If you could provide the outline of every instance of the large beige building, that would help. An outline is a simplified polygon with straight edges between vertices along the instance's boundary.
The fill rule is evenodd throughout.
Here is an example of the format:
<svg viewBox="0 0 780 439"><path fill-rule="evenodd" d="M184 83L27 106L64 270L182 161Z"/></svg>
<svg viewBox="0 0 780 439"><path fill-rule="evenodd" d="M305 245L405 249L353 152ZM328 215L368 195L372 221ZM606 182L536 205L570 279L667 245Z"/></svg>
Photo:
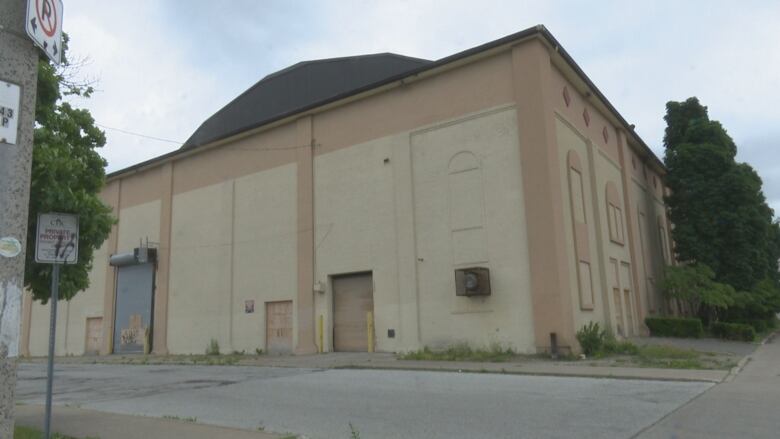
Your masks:
<svg viewBox="0 0 780 439"><path fill-rule="evenodd" d="M224 351L312 352L351 350L403 351L465 342L476 348L496 343L526 353L548 350L553 342L562 349L577 350L575 331L594 320L622 335L643 334L643 318L662 309L657 284L664 265L670 261L669 226L663 202L663 165L548 31L538 26L434 62L387 54L304 62L266 77L207 120L179 150L110 174L102 198L113 207L119 222L95 256L90 288L59 307L57 354L136 352L148 347L155 353L202 353L213 338ZM26 296L23 310L22 353L45 356L50 310Z"/></svg>

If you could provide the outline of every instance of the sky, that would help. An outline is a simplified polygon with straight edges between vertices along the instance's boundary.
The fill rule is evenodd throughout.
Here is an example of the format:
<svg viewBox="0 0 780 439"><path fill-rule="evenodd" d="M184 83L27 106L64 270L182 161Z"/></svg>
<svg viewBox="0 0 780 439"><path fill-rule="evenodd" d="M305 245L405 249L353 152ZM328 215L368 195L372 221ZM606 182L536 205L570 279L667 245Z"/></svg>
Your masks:
<svg viewBox="0 0 780 439"><path fill-rule="evenodd" d="M177 149L203 121L267 74L304 60L382 52L391 52L434 60L543 23L651 148L662 158L665 103L697 96L709 109L710 118L721 121L739 146L738 159L754 166L764 181L764 191L771 206L780 215L780 49L780 1L564 1L419 0L373 1L361 0L316 1L236 0L225 2L194 0L139 0L121 2L98 0L64 0L63 29L71 36L69 58L86 60L77 74L95 82L96 93L89 99L71 98L73 103L90 111L109 139L102 151L111 172Z"/></svg>

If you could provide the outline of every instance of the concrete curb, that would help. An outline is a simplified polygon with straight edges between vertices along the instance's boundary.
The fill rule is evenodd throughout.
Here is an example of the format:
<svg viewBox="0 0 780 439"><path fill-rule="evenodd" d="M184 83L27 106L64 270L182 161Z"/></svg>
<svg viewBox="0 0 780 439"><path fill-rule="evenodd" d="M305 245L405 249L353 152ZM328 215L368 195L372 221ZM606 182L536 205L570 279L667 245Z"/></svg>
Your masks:
<svg viewBox="0 0 780 439"><path fill-rule="evenodd" d="M742 358L735 367L732 368L722 382L731 382L742 370L748 362L752 360L752 357L749 355Z"/></svg>
<svg viewBox="0 0 780 439"><path fill-rule="evenodd" d="M724 378L723 382L731 382L744 368L752 359L752 355L747 355L740 360L736 366L731 369L728 375ZM776 331L769 334L762 340L758 343L758 346L762 346L772 341L778 332Z"/></svg>
<svg viewBox="0 0 780 439"><path fill-rule="evenodd" d="M702 370L714 375L718 372L722 372L722 377L707 377L661 376L653 373L651 368L630 368L638 373L622 373L618 370L604 373L584 370L580 372L559 371L521 370L505 368L498 369L494 368L489 369L483 368L460 368L444 366L440 367L426 366L405 366L357 364L333 366L331 369L380 370L398 370L436 372L487 374L560 377L609 379L679 382L703 382L717 384L724 381L728 376L728 372L715 370ZM663 369L663 370L671 374L677 369ZM678 369L687 373L696 372L688 369ZM577 366L586 370L588 366Z"/></svg>

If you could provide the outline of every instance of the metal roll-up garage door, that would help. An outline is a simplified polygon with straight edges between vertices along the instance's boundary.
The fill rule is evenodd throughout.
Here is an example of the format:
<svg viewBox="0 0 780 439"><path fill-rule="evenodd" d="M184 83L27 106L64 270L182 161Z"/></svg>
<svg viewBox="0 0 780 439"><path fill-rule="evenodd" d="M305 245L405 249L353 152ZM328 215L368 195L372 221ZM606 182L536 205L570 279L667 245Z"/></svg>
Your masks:
<svg viewBox="0 0 780 439"><path fill-rule="evenodd" d="M366 352L368 348L367 312L373 312L373 285L371 273L358 274L334 277L332 282L333 286L333 305L334 309L333 326L333 341L335 351Z"/></svg>
<svg viewBox="0 0 780 439"><path fill-rule="evenodd" d="M124 260L116 254L111 263L117 267L115 313L113 343L113 353L143 353L145 344L151 344L155 266L153 262L138 263L138 258Z"/></svg>

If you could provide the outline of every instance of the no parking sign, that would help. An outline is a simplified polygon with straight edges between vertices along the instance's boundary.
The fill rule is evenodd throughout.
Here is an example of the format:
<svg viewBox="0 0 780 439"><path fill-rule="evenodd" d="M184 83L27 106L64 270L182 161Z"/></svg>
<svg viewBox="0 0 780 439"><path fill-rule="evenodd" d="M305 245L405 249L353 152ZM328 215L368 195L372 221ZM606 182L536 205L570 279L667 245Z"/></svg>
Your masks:
<svg viewBox="0 0 780 439"><path fill-rule="evenodd" d="M62 43L62 28L63 6L62 0L28 0L28 5L26 19L26 32L38 47L40 47L55 64L59 65L61 63Z"/></svg>

